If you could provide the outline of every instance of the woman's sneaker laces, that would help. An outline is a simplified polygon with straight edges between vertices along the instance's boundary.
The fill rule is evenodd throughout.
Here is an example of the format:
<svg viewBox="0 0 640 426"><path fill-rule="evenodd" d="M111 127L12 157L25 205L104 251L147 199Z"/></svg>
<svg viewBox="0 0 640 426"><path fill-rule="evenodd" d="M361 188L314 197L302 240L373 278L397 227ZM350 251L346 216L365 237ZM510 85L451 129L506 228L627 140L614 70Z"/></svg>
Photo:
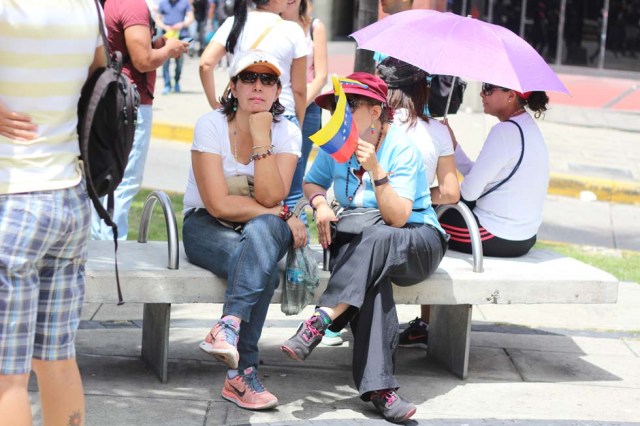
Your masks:
<svg viewBox="0 0 640 426"><path fill-rule="evenodd" d="M410 402L405 400L398 395L394 389L382 389L384 390L375 391L370 394L370 400L378 411L389 421L399 423L404 422L414 415L416 411L415 405Z"/></svg>
<svg viewBox="0 0 640 426"><path fill-rule="evenodd" d="M239 331L240 327L238 323L230 319L223 318L215 325L203 342L200 343L199 348L205 352L215 357L226 364L229 368L233 369L237 368L239 360L239 354L237 350L237 344L239 336Z"/></svg>
<svg viewBox="0 0 640 426"><path fill-rule="evenodd" d="M293 359L298 361L302 361L306 359L317 345L321 342L326 329L331 324L331 320L325 312L318 308L311 317L301 323L296 333L281 346L281 350Z"/></svg>
<svg viewBox="0 0 640 426"><path fill-rule="evenodd" d="M253 410L263 410L273 408L278 405L278 400L275 396L265 389L258 376L257 370L253 367L250 367L241 372L235 370L231 370L227 373L226 378L222 392L222 397L234 403L242 408Z"/></svg>

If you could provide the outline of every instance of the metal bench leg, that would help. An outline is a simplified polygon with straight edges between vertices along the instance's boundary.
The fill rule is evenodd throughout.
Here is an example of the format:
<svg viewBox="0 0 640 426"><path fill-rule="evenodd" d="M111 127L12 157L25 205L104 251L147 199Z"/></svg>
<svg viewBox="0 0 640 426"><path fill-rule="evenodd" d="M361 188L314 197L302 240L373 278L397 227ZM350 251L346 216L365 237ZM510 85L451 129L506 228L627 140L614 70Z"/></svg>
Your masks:
<svg viewBox="0 0 640 426"><path fill-rule="evenodd" d="M428 355L444 365L451 372L462 379L467 378L470 343L472 305L431 305L428 344Z"/></svg>
<svg viewBox="0 0 640 426"><path fill-rule="evenodd" d="M144 306L142 332L142 342L141 357L154 371L163 384L168 382L168 365L170 318L171 304L159 303L146 303Z"/></svg>

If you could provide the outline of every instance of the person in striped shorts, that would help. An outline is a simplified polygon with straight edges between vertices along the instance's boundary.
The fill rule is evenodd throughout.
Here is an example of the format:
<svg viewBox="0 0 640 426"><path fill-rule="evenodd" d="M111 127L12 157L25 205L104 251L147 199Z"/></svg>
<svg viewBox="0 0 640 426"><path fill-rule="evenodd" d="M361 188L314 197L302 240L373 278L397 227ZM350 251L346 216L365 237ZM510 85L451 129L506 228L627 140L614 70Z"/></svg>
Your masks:
<svg viewBox="0 0 640 426"><path fill-rule="evenodd" d="M27 387L30 371L35 371L38 380L43 424L84 425L84 396L81 378L75 358L75 334L79 323L84 292L84 267L86 260L91 211L79 160L79 149L77 131L77 106L82 87L87 78L97 67L107 65L99 33L97 8L93 0L3 0L0 4L0 423L8 425L32 425L32 415Z"/></svg>

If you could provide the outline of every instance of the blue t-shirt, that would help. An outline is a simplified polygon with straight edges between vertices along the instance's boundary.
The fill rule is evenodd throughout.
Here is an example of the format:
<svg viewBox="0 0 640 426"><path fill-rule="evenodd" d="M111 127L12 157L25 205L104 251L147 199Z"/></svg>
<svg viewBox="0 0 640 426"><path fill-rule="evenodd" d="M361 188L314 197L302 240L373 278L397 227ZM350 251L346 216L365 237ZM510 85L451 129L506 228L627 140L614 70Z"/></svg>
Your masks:
<svg viewBox="0 0 640 426"><path fill-rule="evenodd" d="M390 184L398 195L413 202L413 211L409 217L407 223L428 224L434 226L443 233L431 204L430 192L425 169L421 154L405 133L398 127L391 125L383 142L377 153L377 159L382 168L388 172ZM360 167L357 162L354 154L348 162L340 164L323 150L319 150L310 170L304 178L305 182L316 184L326 189L333 185L336 200L344 207L378 207L373 184L368 173L364 173L362 177L362 185L358 186L359 180L355 173ZM348 197L354 198L351 202Z"/></svg>
<svg viewBox="0 0 640 426"><path fill-rule="evenodd" d="M173 25L183 21L185 18L188 12L192 11L192 7L189 0L162 0L159 5L158 11L162 16L162 21L167 25ZM180 30L180 38L187 37L189 34L188 28L185 27Z"/></svg>

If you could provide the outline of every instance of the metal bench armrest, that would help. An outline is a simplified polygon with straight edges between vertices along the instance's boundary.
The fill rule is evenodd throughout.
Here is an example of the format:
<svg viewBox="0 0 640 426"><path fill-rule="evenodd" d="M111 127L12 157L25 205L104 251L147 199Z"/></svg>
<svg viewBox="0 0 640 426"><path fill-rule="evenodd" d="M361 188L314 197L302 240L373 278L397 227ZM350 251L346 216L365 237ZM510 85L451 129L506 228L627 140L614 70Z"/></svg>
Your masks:
<svg viewBox="0 0 640 426"><path fill-rule="evenodd" d="M478 227L475 219L470 209L463 202L459 201L458 203L452 204L440 205L435 209L438 219L449 209L455 209L461 214L468 228L471 241L472 254L474 263L473 270L475 272L483 272L483 249Z"/></svg>
<svg viewBox="0 0 640 426"><path fill-rule="evenodd" d="M153 208L158 200L163 210L167 234L168 250L168 269L179 270L179 243L177 223L171 201L167 194L162 191L157 190L152 192L146 199L144 204L139 227L138 243L146 243L148 239L148 232Z"/></svg>

